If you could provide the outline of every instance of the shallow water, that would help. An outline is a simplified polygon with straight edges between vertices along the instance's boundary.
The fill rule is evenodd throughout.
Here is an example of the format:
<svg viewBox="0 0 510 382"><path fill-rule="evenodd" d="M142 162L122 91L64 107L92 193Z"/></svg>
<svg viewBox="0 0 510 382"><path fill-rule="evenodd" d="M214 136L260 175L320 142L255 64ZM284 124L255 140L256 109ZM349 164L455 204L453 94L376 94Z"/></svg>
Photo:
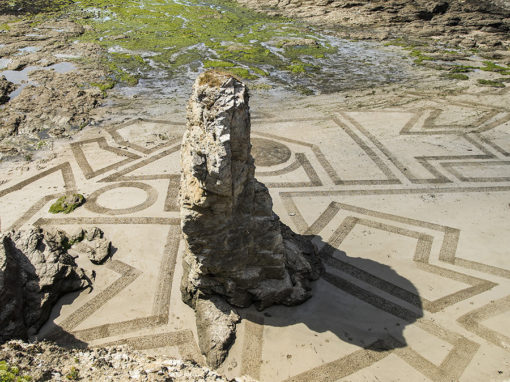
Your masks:
<svg viewBox="0 0 510 382"><path fill-rule="evenodd" d="M132 83L132 76L140 78L136 88L120 89L128 95L149 93L165 97L189 88L196 75L207 68L217 68L229 71L241 77L255 87L264 89L285 88L297 90L303 93L329 93L349 89L364 88L380 84L403 81L410 77L409 63L399 55L377 43L357 42L340 39L327 32L285 19L265 16L237 6L233 2L221 0L190 0L186 1L168 0L83 0L79 3L92 17L86 21L93 24L94 30L86 33L82 40L97 42L107 48L111 55L109 64L117 79Z"/></svg>
<svg viewBox="0 0 510 382"><path fill-rule="evenodd" d="M58 73L67 73L76 70L76 66L72 63L68 62L62 62L60 63L54 64L48 67L48 69L56 71Z"/></svg>
<svg viewBox="0 0 510 382"><path fill-rule="evenodd" d="M72 59L77 59L82 57L81 55L75 54L58 53L53 55L57 58Z"/></svg>
<svg viewBox="0 0 510 382"><path fill-rule="evenodd" d="M32 53L34 53L40 50L40 47L33 46L29 46L27 47L26 47L18 49L18 51L17 55L22 55Z"/></svg>
<svg viewBox="0 0 510 382"><path fill-rule="evenodd" d="M30 85L37 85L37 82L30 80L29 77L30 73L39 70L53 70L59 73L66 73L72 71L76 69L75 65L69 62L62 62L47 67L31 66L26 67L20 71L6 70L0 72L0 76L2 75L6 77L7 80L15 84L19 85L17 89L9 95L11 100L12 99L19 95L24 88Z"/></svg>

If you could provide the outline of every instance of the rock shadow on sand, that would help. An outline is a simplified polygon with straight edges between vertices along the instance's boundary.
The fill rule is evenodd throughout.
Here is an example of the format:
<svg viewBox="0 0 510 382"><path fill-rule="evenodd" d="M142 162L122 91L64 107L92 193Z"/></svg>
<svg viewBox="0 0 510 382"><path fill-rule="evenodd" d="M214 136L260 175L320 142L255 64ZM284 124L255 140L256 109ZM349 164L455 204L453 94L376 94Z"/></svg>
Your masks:
<svg viewBox="0 0 510 382"><path fill-rule="evenodd" d="M256 312L253 307L239 311L242 318L257 324L263 324L267 327L286 328L303 324L317 336L329 331L342 341L367 349L378 351L384 351L407 346L403 330L423 316L422 302L418 291L412 282L400 275L389 266L370 259L353 257L323 241L318 235L313 239L319 250L318 254L324 263L325 269L319 280L313 283L312 297L300 306L288 307L279 305L268 308L261 312ZM282 340L295 341L290 338L284 339L292 331L282 331Z"/></svg>

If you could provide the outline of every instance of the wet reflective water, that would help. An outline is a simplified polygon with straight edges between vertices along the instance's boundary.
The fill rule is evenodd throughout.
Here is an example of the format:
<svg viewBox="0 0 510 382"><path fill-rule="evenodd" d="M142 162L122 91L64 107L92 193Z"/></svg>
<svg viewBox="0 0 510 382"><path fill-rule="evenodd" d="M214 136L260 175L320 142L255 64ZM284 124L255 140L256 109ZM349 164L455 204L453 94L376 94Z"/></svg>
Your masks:
<svg viewBox="0 0 510 382"><path fill-rule="evenodd" d="M26 67L22 70L18 71L9 70L1 71L0 76L2 75L6 77L7 80L15 84L19 85L17 89L10 94L10 99L12 99L19 95L23 89L27 86L32 85L38 85L35 81L30 80L29 76L31 72L38 70L53 70L59 73L66 73L72 71L76 69L75 65L69 62L62 62L47 67L31 66Z"/></svg>
<svg viewBox="0 0 510 382"><path fill-rule="evenodd" d="M18 49L18 51L17 55L22 55L32 53L34 53L40 50L40 47L33 46L29 46L27 47L26 47Z"/></svg>

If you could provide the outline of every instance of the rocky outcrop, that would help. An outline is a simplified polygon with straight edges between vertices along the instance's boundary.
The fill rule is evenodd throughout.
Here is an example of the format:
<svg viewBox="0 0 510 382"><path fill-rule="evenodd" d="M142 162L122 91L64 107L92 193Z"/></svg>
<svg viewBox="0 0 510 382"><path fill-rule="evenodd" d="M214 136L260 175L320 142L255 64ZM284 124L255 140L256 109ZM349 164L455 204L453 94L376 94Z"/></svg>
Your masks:
<svg viewBox="0 0 510 382"><path fill-rule="evenodd" d="M100 87L109 81L100 58L104 51L99 45L85 42L75 43L77 37L84 33L84 27L63 17L54 17L48 13L36 26L29 18L16 18L6 16L2 9L11 6L23 13L22 9L34 9L34 3L44 3L46 7L51 7L51 3L62 5L63 1L33 0L21 0L14 2L0 1L0 25L10 26L0 32L0 56L5 63L0 70L0 78L3 68L16 71L16 81L8 76L11 82L21 83L13 85L17 88L16 96L11 99L13 83L0 81L0 104L5 103L0 114L0 158L31 156L35 150L41 149L41 144L48 143L50 139L69 137L77 132L102 113L95 109L101 104L105 94ZM70 62L68 57L89 57L90 59ZM22 52L22 48L30 48Z"/></svg>
<svg viewBox="0 0 510 382"><path fill-rule="evenodd" d="M47 231L37 228L23 231L14 231L0 235L0 307L0 342L13 338L20 338L24 339L36 333L48 318L51 310L56 301L66 293L78 290L89 285L88 278L82 269L77 267L73 258L65 251L69 244L67 236L61 231Z"/></svg>
<svg viewBox="0 0 510 382"><path fill-rule="evenodd" d="M314 0L237 0L240 4L275 15L280 15L306 19L307 21L335 29L340 34L349 38L370 38L383 39L399 37L410 38L433 36L450 45L458 45L469 48L475 47L490 49L497 47L504 48L510 46L510 2L506 0L467 0L463 1L421 0L402 1L398 0L359 0L355 1L337 0L318 1Z"/></svg>
<svg viewBox="0 0 510 382"><path fill-rule="evenodd" d="M272 200L267 188L254 177L255 165L250 150L250 118L247 87L232 76L214 71L210 71L198 76L188 106L187 128L181 148L181 163L182 167L180 196L181 210L181 223L185 244L183 263L184 272L181 288L183 300L194 308L203 304L196 301L218 295L234 306L245 307L255 303L259 310L274 304L295 305L303 302L311 296L310 282L320 276L321 265L316 256L314 246L308 239L297 235L284 225L272 210ZM209 314L197 314L197 326L208 325L200 321ZM208 351L214 345L200 344L211 360ZM223 325L233 333L236 325ZM223 338L230 342L230 336L222 332ZM209 341L201 335L200 341Z"/></svg>

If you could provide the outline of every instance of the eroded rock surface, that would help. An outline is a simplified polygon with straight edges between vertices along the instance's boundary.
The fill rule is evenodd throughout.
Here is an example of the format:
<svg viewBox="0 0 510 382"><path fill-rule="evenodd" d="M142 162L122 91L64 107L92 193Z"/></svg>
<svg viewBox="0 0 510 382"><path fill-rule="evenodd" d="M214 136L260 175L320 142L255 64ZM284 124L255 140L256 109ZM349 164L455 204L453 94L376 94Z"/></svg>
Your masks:
<svg viewBox="0 0 510 382"><path fill-rule="evenodd" d="M0 12L0 25L7 26L0 33L0 77L5 74L7 85L0 79L0 104L4 103L0 118L0 159L29 156L49 139L69 137L92 121L93 110L100 105L105 95L97 86L109 80L107 72L101 65L102 48L94 44L75 40L86 31L82 25L66 19L54 20L49 16L35 24L30 19L24 20L11 17ZM17 89L17 95L12 94L12 82ZM30 7L33 2L25 1L24 5ZM4 86L10 87L4 90Z"/></svg>
<svg viewBox="0 0 510 382"><path fill-rule="evenodd" d="M89 281L83 270L77 267L73 258L67 253L68 237L61 231L46 231L38 228L28 230L14 231L0 235L0 342L13 338L27 338L36 333L48 318L51 310L56 301L65 294L89 286Z"/></svg>
<svg viewBox="0 0 510 382"><path fill-rule="evenodd" d="M234 306L245 307L255 303L259 310L274 304L294 305L302 303L311 296L310 282L320 276L321 265L316 256L314 246L308 238L297 235L280 222L279 218L272 210L272 200L267 188L254 177L255 165L250 150L250 118L247 87L232 76L213 71L202 74L196 81L188 107L187 131L184 136L181 151L181 162L182 168L180 197L182 229L186 244L183 262L184 273L181 288L183 300L197 310L197 326L208 325L207 314L198 314L204 303L199 301L215 295L221 296ZM217 364L217 354L211 355L207 349L213 349L216 344L200 344L208 359ZM210 341L206 334L202 334L200 341L205 342ZM223 325L233 333L235 325ZM226 343L230 342L231 335L223 334Z"/></svg>

